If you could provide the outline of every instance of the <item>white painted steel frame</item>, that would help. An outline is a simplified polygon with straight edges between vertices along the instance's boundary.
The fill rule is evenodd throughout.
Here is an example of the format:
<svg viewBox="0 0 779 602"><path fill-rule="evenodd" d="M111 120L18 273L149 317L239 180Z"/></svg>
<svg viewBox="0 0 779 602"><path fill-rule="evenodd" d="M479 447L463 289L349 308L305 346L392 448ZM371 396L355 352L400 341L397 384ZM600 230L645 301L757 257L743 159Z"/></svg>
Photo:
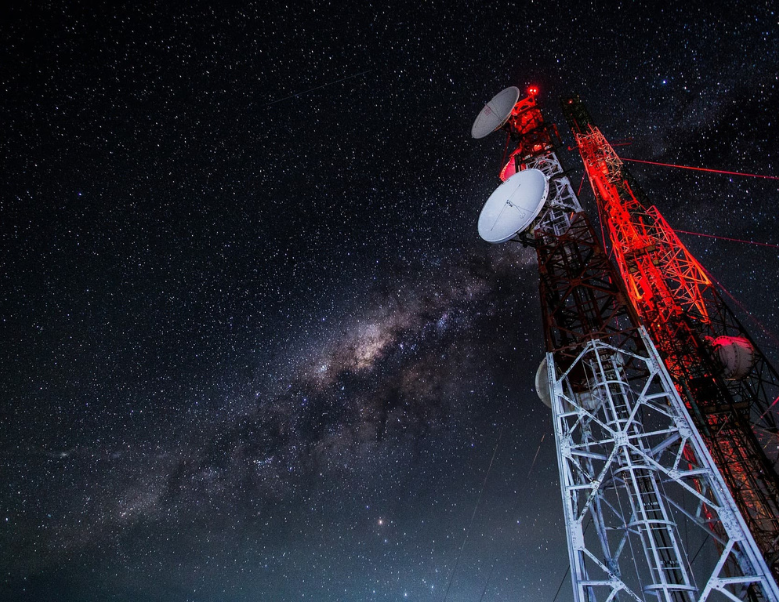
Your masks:
<svg viewBox="0 0 779 602"><path fill-rule="evenodd" d="M537 169L543 172L549 183L548 196L545 205L536 222L528 229L532 231L539 227L544 230L551 231L558 235L563 234L570 226L572 214L582 211L581 207L572 187L571 183L554 151L550 150L529 159L524 162L525 169Z"/></svg>
<svg viewBox="0 0 779 602"><path fill-rule="evenodd" d="M641 329L646 355L620 349L596 338L588 342L571 367L558 375L552 352L547 358L557 452L575 602L626 600L681 602L746 599L749 585L759 599L779 602L779 591L723 480L704 445L648 335Z"/></svg>

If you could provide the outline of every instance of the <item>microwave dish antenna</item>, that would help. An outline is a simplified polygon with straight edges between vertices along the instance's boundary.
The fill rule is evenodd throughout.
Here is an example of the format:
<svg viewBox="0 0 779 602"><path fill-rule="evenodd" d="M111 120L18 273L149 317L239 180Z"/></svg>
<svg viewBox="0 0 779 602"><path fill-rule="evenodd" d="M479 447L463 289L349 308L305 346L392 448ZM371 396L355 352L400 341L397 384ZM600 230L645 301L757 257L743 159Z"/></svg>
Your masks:
<svg viewBox="0 0 779 602"><path fill-rule="evenodd" d="M488 242L496 244L508 241L517 234L527 229L539 214L548 196L549 184L543 172L538 169L526 169L511 176L493 192L484 205L478 220L478 231L481 238Z"/></svg>
<svg viewBox="0 0 779 602"><path fill-rule="evenodd" d="M472 126L471 133L472 137L476 139L481 139L500 128L507 122L512 113L514 107L519 99L520 91L517 87L511 86L498 93L487 103L478 115Z"/></svg>

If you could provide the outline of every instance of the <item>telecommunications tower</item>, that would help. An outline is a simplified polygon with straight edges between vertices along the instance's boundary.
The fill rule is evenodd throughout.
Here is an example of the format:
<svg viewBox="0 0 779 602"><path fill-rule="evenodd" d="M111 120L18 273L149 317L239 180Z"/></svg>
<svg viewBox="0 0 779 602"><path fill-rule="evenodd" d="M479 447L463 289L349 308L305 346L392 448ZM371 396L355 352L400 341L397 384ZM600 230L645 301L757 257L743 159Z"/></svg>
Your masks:
<svg viewBox="0 0 779 602"><path fill-rule="evenodd" d="M592 119L578 97L563 99L562 107L581 155L616 262L632 304L636 308L663 358L676 387L722 474L746 522L775 577L779 576L779 477L774 469L777 425L771 406L779 396L779 376L718 293L707 273L681 242L655 206L647 207L645 196ZM771 460L763 449L768 443L773 443Z"/></svg>
<svg viewBox="0 0 779 602"><path fill-rule="evenodd" d="M496 95L478 115L472 129L473 138L481 138L496 130L506 131L508 160L500 174L503 182L487 200L477 222L480 236L491 244L515 241L535 248L539 266L541 303L547 353L536 376L536 390L552 410L574 598L576 602L623 600L681 602L711 600L779 600L779 590L741 513L688 413L673 380L635 310L617 270L611 264L555 152L560 140L555 126L545 122L537 105L535 88L522 100L518 89L512 86Z"/></svg>

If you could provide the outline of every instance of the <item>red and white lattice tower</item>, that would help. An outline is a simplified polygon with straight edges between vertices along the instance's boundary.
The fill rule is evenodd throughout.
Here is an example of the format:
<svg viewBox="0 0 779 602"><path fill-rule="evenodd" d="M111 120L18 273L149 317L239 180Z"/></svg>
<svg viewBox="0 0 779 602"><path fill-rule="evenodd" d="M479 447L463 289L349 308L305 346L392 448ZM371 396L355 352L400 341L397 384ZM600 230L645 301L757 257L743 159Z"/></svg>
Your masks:
<svg viewBox="0 0 779 602"><path fill-rule="evenodd" d="M545 122L536 102L536 90L522 100L516 87L498 94L478 115L471 134L478 139L497 129L507 132L507 162L500 174L504 182L486 202L479 219L479 234L490 243L515 241L535 248L538 257L541 301L547 353L535 380L539 395L552 409L574 596L576 602L627 600L675 602L749 599L779 601L779 590L732 496L688 412L673 379L646 330L641 325L619 273L608 258L554 151L560 142L555 127ZM668 302L662 309L667 313L674 310Z"/></svg>
<svg viewBox="0 0 779 602"><path fill-rule="evenodd" d="M779 480L774 463L764 450L769 441L775 444L776 418L770 407L779 396L779 376L720 296L704 269L681 242L655 206L649 206L638 186L577 97L563 99L563 110L571 127L597 202L615 260L631 300L661 354L678 390L723 476L750 530L775 576L779 576Z"/></svg>

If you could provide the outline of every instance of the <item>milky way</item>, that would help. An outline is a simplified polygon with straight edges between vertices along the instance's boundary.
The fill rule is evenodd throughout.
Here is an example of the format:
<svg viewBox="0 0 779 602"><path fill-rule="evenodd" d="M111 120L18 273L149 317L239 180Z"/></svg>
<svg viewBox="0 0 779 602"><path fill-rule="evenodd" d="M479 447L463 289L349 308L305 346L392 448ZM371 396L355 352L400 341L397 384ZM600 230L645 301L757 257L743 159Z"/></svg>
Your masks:
<svg viewBox="0 0 779 602"><path fill-rule="evenodd" d="M697 2L595 6L568 3L485 4L418 2L399 5L245 4L238 8L98 7L58 2L12 10L0 26L6 42L0 75L3 113L1 219L0 384L0 597L4 600L195 600L440 601L451 578L448 601L549 600L571 599L550 418L533 391L533 375L543 352L535 252L518 246L487 246L476 235L478 211L495 186L504 140L498 135L474 142L467 133L482 104L506 85L539 85L542 108L564 137L561 155L577 188L582 174L556 103L561 94L579 93L606 135L626 157L777 175L779 26L771 7ZM709 175L635 164L633 172L672 225L685 230L775 243L777 186L769 181ZM776 330L777 255L762 248L687 237L684 242L762 324ZM761 326L754 328L769 357L777 353Z"/></svg>

